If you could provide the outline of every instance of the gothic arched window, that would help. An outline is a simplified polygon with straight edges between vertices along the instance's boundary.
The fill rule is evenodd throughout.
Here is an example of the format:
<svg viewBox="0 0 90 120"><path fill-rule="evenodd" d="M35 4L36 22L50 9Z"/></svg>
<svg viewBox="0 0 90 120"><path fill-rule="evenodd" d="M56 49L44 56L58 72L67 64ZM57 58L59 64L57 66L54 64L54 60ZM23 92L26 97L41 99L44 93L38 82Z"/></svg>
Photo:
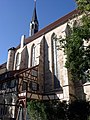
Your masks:
<svg viewBox="0 0 90 120"><path fill-rule="evenodd" d="M57 36L54 32L51 37L52 49L52 64L53 68L54 82L54 87L55 89L60 88L60 83L58 75L59 75L58 72L58 59L57 54L58 56L57 45Z"/></svg>
<svg viewBox="0 0 90 120"><path fill-rule="evenodd" d="M16 62L15 67L17 70L20 64L20 60L19 62L20 57L20 53L17 53L16 58Z"/></svg>
<svg viewBox="0 0 90 120"><path fill-rule="evenodd" d="M67 23L65 31L66 37L68 37L71 33L71 28L69 24Z"/></svg>
<svg viewBox="0 0 90 120"><path fill-rule="evenodd" d="M56 36L54 32L51 37L52 42L52 46L53 58L54 70L54 75L58 76L57 75L57 49L56 40Z"/></svg>
<svg viewBox="0 0 90 120"><path fill-rule="evenodd" d="M35 44L33 44L31 48L31 67L35 66Z"/></svg>

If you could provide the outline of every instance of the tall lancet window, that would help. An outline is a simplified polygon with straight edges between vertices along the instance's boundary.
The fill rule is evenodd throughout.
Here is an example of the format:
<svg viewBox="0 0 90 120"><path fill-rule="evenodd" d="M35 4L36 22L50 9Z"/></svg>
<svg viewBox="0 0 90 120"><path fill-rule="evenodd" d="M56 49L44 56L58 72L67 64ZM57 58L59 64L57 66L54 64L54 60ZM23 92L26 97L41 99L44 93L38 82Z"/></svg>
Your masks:
<svg viewBox="0 0 90 120"><path fill-rule="evenodd" d="M71 33L71 28L68 23L67 23L65 31L66 37L68 37Z"/></svg>
<svg viewBox="0 0 90 120"><path fill-rule="evenodd" d="M31 48L31 67L35 66L35 44L33 44Z"/></svg>
<svg viewBox="0 0 90 120"><path fill-rule="evenodd" d="M20 65L20 53L17 53L16 58L16 60L15 69L18 70Z"/></svg>
<svg viewBox="0 0 90 120"><path fill-rule="evenodd" d="M56 75L56 77L58 73L57 72L57 52L56 41L56 37L55 33L53 33L51 38L52 40L53 53L53 57L54 67L54 75Z"/></svg>
<svg viewBox="0 0 90 120"><path fill-rule="evenodd" d="M54 81L54 88L59 88L60 84L58 77L58 64L57 51L57 37L55 33L53 33L51 37L52 47L52 61L53 67Z"/></svg>

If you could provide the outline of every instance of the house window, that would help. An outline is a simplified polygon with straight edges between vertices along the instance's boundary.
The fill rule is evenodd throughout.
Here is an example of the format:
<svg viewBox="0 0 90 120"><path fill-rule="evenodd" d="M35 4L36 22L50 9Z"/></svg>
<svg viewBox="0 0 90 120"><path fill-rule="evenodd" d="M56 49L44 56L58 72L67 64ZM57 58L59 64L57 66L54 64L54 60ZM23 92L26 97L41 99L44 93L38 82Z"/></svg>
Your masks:
<svg viewBox="0 0 90 120"><path fill-rule="evenodd" d="M11 84L10 87L13 88L16 86L16 80L11 80Z"/></svg>
<svg viewBox="0 0 90 120"><path fill-rule="evenodd" d="M29 86L30 90L37 91L39 90L39 84L35 82L30 81L30 82Z"/></svg>
<svg viewBox="0 0 90 120"><path fill-rule="evenodd" d="M32 69L31 71L31 75L34 76L36 76L36 78L38 74L37 71Z"/></svg>
<svg viewBox="0 0 90 120"><path fill-rule="evenodd" d="M35 44L33 44L31 48L31 67L35 66Z"/></svg>
<svg viewBox="0 0 90 120"><path fill-rule="evenodd" d="M22 90L24 90L22 91L27 90L27 82L23 81Z"/></svg>
<svg viewBox="0 0 90 120"><path fill-rule="evenodd" d="M1 107L0 110L0 116L3 116L3 107Z"/></svg>
<svg viewBox="0 0 90 120"><path fill-rule="evenodd" d="M20 60L19 62L20 57L20 53L17 53L16 60L16 70L17 70L20 64Z"/></svg>
<svg viewBox="0 0 90 120"><path fill-rule="evenodd" d="M11 86L11 81L8 81L7 84L7 88L10 88Z"/></svg>
<svg viewBox="0 0 90 120"><path fill-rule="evenodd" d="M6 82L2 84L2 89L5 90L7 86Z"/></svg>
<svg viewBox="0 0 90 120"><path fill-rule="evenodd" d="M0 90L2 90L2 82L0 85Z"/></svg>

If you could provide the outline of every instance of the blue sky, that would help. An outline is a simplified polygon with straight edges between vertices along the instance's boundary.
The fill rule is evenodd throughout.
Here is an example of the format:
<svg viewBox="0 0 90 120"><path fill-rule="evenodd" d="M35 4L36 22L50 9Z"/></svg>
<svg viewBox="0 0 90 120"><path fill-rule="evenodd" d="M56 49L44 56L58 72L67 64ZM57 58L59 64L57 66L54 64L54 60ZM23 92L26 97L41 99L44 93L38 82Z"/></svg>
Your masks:
<svg viewBox="0 0 90 120"><path fill-rule="evenodd" d="M20 42L21 35L25 34L27 38L28 37L29 31L29 24L33 13L34 1L35 0L0 0L0 64L1 64L7 61L7 59L8 49L12 47L16 47ZM37 0L37 5L36 3L37 8L37 12L39 24L39 29L41 29L58 19L63 16L70 12L76 8L76 4L75 4L74 0Z"/></svg>

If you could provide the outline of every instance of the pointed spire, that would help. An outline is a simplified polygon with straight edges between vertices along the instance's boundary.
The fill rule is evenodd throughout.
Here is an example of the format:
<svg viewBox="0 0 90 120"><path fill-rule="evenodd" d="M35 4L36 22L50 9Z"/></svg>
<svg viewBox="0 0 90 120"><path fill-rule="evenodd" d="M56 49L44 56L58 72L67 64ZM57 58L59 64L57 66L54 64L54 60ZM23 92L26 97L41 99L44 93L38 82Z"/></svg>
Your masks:
<svg viewBox="0 0 90 120"><path fill-rule="evenodd" d="M30 31L29 35L31 35L31 36L35 34L37 31L38 33L38 28L39 26L37 17L36 8L36 0L34 0L34 9L32 19L30 23Z"/></svg>
<svg viewBox="0 0 90 120"><path fill-rule="evenodd" d="M32 19L32 21L37 21L37 17L36 8L36 0L34 0L34 9Z"/></svg>

